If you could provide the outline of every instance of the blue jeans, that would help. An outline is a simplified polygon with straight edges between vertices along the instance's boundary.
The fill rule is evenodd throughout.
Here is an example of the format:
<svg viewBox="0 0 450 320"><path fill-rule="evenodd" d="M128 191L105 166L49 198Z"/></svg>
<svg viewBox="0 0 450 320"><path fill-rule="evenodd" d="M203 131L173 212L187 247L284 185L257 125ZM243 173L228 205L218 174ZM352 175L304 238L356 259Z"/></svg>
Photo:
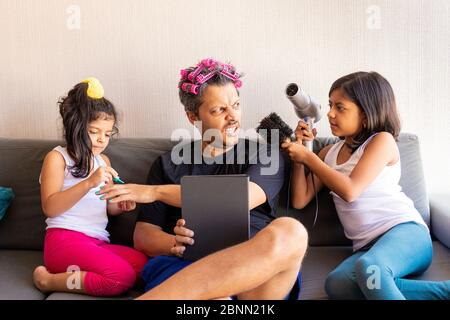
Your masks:
<svg viewBox="0 0 450 320"><path fill-rule="evenodd" d="M344 261L333 271L328 275L324 288L331 299L359 299L382 300L421 300L450 299L450 281L426 281L405 279L406 276L422 274L430 265L432 260L432 242L428 231L425 227L414 222L407 222L395 226L380 237L368 251L358 251Z"/></svg>

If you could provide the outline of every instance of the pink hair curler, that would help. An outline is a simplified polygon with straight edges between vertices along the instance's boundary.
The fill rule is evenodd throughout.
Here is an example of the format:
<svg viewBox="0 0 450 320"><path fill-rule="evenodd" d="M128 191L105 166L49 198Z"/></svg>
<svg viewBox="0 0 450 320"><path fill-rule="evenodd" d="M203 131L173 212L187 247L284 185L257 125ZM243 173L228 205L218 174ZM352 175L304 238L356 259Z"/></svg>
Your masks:
<svg viewBox="0 0 450 320"><path fill-rule="evenodd" d="M202 63L199 63L196 68L193 72L189 73L188 78L191 82L194 82L194 80L201 72L205 67Z"/></svg>
<svg viewBox="0 0 450 320"><path fill-rule="evenodd" d="M221 68L220 71L224 71L229 73L231 74L235 73L233 66L232 66L228 64L223 64L222 66L221 64Z"/></svg>
<svg viewBox="0 0 450 320"><path fill-rule="evenodd" d="M227 77L233 81L235 81L234 82L238 80L238 76L240 76L234 71L233 73L232 68L230 65L222 65L222 67L220 71L220 73Z"/></svg>
<svg viewBox="0 0 450 320"><path fill-rule="evenodd" d="M219 62L211 58L207 58L209 59L205 59L201 61L201 65L202 64L206 67L208 67L206 68L215 67Z"/></svg>
<svg viewBox="0 0 450 320"><path fill-rule="evenodd" d="M222 64L221 67L222 65L222 69L228 70L231 74L232 72L232 71L234 68L232 65L228 64Z"/></svg>
<svg viewBox="0 0 450 320"><path fill-rule="evenodd" d="M242 81L240 80L236 80L234 83L235 87L238 88L242 87Z"/></svg>
<svg viewBox="0 0 450 320"><path fill-rule="evenodd" d="M200 86L190 83L183 83L181 87L183 91L184 91L188 93L193 93L191 94L197 95L199 92L199 88Z"/></svg>
<svg viewBox="0 0 450 320"><path fill-rule="evenodd" d="M217 72L215 71L211 71L211 72L205 75L201 74L196 77L196 83L201 85L210 79L214 76L215 76Z"/></svg>
<svg viewBox="0 0 450 320"><path fill-rule="evenodd" d="M181 77L183 80L188 78L187 77L189 73L190 72L186 69L182 69L180 72Z"/></svg>
<svg viewBox="0 0 450 320"><path fill-rule="evenodd" d="M225 71L221 71L220 73L227 77L231 80L235 82L236 80L237 82L237 77L233 74L229 73Z"/></svg>

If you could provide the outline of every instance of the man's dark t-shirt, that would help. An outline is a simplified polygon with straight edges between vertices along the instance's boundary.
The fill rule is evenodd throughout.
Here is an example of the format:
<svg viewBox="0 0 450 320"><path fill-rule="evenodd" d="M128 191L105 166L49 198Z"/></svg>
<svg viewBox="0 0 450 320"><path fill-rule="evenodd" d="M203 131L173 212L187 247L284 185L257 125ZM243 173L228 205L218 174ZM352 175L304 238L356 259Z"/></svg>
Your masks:
<svg viewBox="0 0 450 320"><path fill-rule="evenodd" d="M275 218L275 211L279 194L284 182L285 159L278 150L270 151L270 146L257 144L253 141L247 140L241 140L227 152L214 158L203 158L201 152L200 141L191 142L180 148L179 157L173 161L171 157L172 151L157 157L151 168L147 180L148 185L180 184L181 177L188 175L212 175L245 174L249 176L250 181L256 183L266 194L266 202L250 211L251 236L253 236ZM158 201L141 206L137 221L150 223L161 227L163 231L172 234L177 221L181 216L181 209ZM233 201L224 195L224 201ZM186 221L186 227L189 228L189 221ZM180 157L184 158L181 164L175 164L181 162Z"/></svg>

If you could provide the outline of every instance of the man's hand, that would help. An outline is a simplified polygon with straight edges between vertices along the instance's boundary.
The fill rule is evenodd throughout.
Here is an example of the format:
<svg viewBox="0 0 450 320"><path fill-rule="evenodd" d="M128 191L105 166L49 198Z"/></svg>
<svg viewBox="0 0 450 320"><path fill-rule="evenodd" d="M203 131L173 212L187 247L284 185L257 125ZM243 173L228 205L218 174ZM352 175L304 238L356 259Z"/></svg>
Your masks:
<svg viewBox="0 0 450 320"><path fill-rule="evenodd" d="M170 252L174 255L180 257L182 257L186 247L185 245L193 245L194 243L194 238L193 240L194 233L193 231L184 227L185 225L185 220L180 218L177 222L176 226L174 227L175 239L175 245L172 247Z"/></svg>
<svg viewBox="0 0 450 320"><path fill-rule="evenodd" d="M136 203L135 201L127 200L126 201L122 201L117 203L119 208L120 209L125 212L131 211L135 209L136 207Z"/></svg>
<svg viewBox="0 0 450 320"><path fill-rule="evenodd" d="M155 190L156 186L150 185L128 184L107 184L106 186L96 193L101 197L102 200L109 200L110 203L116 203L124 201L132 201L138 203L151 203L157 200L156 197L156 192Z"/></svg>

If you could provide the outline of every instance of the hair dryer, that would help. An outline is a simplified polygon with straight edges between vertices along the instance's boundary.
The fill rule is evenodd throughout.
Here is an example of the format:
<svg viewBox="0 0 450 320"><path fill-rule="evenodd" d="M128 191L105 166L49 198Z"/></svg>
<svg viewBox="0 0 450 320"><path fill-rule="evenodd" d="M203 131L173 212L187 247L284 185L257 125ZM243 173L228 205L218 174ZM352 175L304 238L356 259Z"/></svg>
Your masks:
<svg viewBox="0 0 450 320"><path fill-rule="evenodd" d="M321 106L315 101L306 93L295 83L290 83L286 88L286 94L287 98L291 101L294 106L295 111L298 117L304 121L309 125L310 130L314 129L313 128L313 124L321 119L321 114L320 112ZM312 151L312 147L313 145L312 141L306 141L304 144L308 149Z"/></svg>

